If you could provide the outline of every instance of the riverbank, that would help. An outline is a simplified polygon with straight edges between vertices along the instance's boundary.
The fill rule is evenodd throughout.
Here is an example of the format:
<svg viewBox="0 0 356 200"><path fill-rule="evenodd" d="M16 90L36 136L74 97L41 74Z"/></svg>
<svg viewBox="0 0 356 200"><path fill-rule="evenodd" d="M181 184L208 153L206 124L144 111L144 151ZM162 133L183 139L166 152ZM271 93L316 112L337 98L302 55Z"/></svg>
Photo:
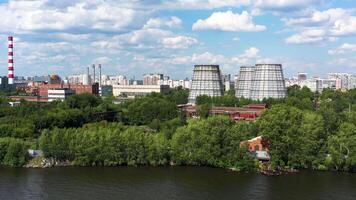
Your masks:
<svg viewBox="0 0 356 200"><path fill-rule="evenodd" d="M37 157L32 159L27 163L27 164L22 167L27 168L37 168L41 169L46 168L67 167L71 167L76 166L74 163L68 160L59 160L52 158ZM287 168L283 168L271 169L266 167L266 165L260 165L260 167L255 170L249 171L250 172L256 172L262 175L269 176L276 176L292 174L299 173L299 170ZM225 169L234 172L242 172L242 171L236 168L222 168L220 169ZM168 166L178 166L174 163L169 161L169 165L165 165ZM94 167L96 166L92 166L90 167Z"/></svg>

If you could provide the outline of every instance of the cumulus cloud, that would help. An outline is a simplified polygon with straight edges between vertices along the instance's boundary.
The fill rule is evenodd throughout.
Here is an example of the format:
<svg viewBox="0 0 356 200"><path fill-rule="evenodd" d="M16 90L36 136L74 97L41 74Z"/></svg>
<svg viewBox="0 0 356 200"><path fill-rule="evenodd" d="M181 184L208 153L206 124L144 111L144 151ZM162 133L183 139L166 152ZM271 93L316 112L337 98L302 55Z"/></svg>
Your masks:
<svg viewBox="0 0 356 200"><path fill-rule="evenodd" d="M49 6L48 1L44 0L29 1L23 0L17 1L11 0L7 3L0 4L0 12L4 17L0 22L0 26L2 31L14 32L19 33L23 32L42 31L64 31L74 29L71 31L88 31L92 30L109 31L121 31L129 29L133 27L138 26L146 14L142 11L134 10L136 9L122 7L118 4L113 3L109 1L75 1L68 3L58 5L56 4ZM51 7L53 6L63 6L63 8Z"/></svg>
<svg viewBox="0 0 356 200"><path fill-rule="evenodd" d="M356 52L356 44L345 43L333 50L329 50L328 53L331 55L339 55L348 53L352 52Z"/></svg>
<svg viewBox="0 0 356 200"><path fill-rule="evenodd" d="M180 35L178 36L163 38L162 43L166 48L179 49L186 49L193 45L198 43L198 40L194 38L186 36L182 36Z"/></svg>
<svg viewBox="0 0 356 200"><path fill-rule="evenodd" d="M254 1L253 2L253 6L256 8L268 9L275 10L290 10L302 8L310 6L321 2L321 0L256 0Z"/></svg>
<svg viewBox="0 0 356 200"><path fill-rule="evenodd" d="M144 26L144 28L162 28L166 27L171 28L177 28L181 27L182 23L182 21L180 18L173 16L169 18L150 18L146 23Z"/></svg>
<svg viewBox="0 0 356 200"><path fill-rule="evenodd" d="M248 12L244 11L240 14L236 13L233 13L232 11L229 11L225 12L216 12L206 19L200 19L192 25L193 30L216 30L234 32L243 32L241 31L250 32L256 32L263 31L267 28L266 27L262 25L257 25L253 23L252 17Z"/></svg>
<svg viewBox="0 0 356 200"><path fill-rule="evenodd" d="M302 44L311 43L315 43L323 41L334 41L343 36L356 35L356 17L352 15L352 11L340 8L334 8L323 11L316 11L312 12L309 16L297 18L284 19L286 26L291 27L298 30L298 32L286 39L286 43Z"/></svg>
<svg viewBox="0 0 356 200"><path fill-rule="evenodd" d="M170 1L165 1L162 6L165 8L176 9L210 9L226 7L235 7L246 6L250 4L250 0L172 0Z"/></svg>

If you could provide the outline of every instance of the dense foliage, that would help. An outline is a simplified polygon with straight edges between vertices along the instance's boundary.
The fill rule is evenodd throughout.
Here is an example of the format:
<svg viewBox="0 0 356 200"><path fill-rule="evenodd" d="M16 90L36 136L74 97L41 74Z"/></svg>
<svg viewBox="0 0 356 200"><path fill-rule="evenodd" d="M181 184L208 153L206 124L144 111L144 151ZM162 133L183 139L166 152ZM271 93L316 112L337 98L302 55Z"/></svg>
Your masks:
<svg viewBox="0 0 356 200"><path fill-rule="evenodd" d="M26 150L30 147L42 149L46 157L72 161L73 164L83 166L154 165L176 164L181 165L201 165L228 168L232 167L246 171L256 169L256 162L245 147L240 147L240 142L258 135L263 135L270 139L271 166L316 169L321 170L356 171L356 90L342 91L324 90L321 94L312 92L306 87L293 86L288 88L288 96L284 99L265 99L260 102L242 98L236 99L232 91L221 97L213 97L202 96L197 98L199 119L191 119L186 121L184 113L180 112L176 105L187 103L188 91L181 88L174 89L168 95L154 94L113 105L112 98L102 99L88 94L76 95L63 102L54 102L46 104L23 102L17 107L9 107L5 96L0 97L0 165L13 166L21 166L28 160ZM235 122L226 117L210 116L211 106L243 106L251 103L266 103L268 108L256 122Z"/></svg>
<svg viewBox="0 0 356 200"><path fill-rule="evenodd" d="M251 170L255 168L255 161L247 153L246 149L240 149L239 144L242 140L251 137L251 125L243 122L239 123L235 123L224 117L215 117L204 120L191 120L187 126L181 127L174 133L171 140L166 137L162 132L156 132L144 127L132 126L126 126L120 123L99 123L86 125L82 128L76 128L45 130L39 139L40 146L47 157L53 157L60 160L71 160L75 165L86 166L106 166L129 165L167 165L169 162L181 165L203 165L221 167L235 167L242 170Z"/></svg>

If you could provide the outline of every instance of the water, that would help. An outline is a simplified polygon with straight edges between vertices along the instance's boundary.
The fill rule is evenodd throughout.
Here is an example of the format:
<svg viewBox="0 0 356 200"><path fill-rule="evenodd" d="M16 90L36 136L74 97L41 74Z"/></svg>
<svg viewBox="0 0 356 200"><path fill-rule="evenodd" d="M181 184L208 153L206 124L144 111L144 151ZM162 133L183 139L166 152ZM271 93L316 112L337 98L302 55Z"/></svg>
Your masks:
<svg viewBox="0 0 356 200"><path fill-rule="evenodd" d="M88 168L72 168L33 169L15 168L0 168L0 199L8 200L17 199L49 199L53 200L92 199L146 199L162 200L171 199L241 199L300 200L310 199L317 200L331 199L344 200L356 200L356 174L321 172L302 172L294 175L275 177L267 177L256 174L247 174L235 173L220 169L197 167L168 167L156 168L150 167Z"/></svg>

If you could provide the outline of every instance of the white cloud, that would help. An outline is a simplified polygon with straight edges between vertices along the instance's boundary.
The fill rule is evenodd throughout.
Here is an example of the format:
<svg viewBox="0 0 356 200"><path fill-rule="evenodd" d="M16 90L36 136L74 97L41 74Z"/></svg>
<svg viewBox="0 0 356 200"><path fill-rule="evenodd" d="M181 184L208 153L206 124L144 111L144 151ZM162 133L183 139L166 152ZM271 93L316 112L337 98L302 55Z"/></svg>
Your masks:
<svg viewBox="0 0 356 200"><path fill-rule="evenodd" d="M312 12L309 16L297 18L283 19L287 26L297 30L298 32L286 39L286 43L300 44L315 43L325 41L334 41L343 36L356 35L356 17L352 15L352 11L339 8L334 8L323 11L316 11Z"/></svg>
<svg viewBox="0 0 356 200"><path fill-rule="evenodd" d="M315 43L320 42L326 40L325 35L326 37L326 31L321 29L309 29L311 30L306 30L303 32L291 36L286 39L286 43L291 44L300 44Z"/></svg>
<svg viewBox="0 0 356 200"><path fill-rule="evenodd" d="M97 64L102 64L104 65L110 63L110 62L112 59L106 56L104 56L96 58L91 62Z"/></svg>
<svg viewBox="0 0 356 200"><path fill-rule="evenodd" d="M356 44L353 44L345 43L333 50L330 50L327 52L331 55L338 55L345 54L351 52L356 52Z"/></svg>
<svg viewBox="0 0 356 200"><path fill-rule="evenodd" d="M257 8L267 9L276 10L291 10L306 7L310 6L318 3L322 1L320 0L257 0L253 1L253 6Z"/></svg>
<svg viewBox="0 0 356 200"><path fill-rule="evenodd" d="M182 21L180 18L173 16L169 18L152 18L148 20L144 26L144 28L161 28L165 27L172 28L178 28L182 26Z"/></svg>
<svg viewBox="0 0 356 200"><path fill-rule="evenodd" d="M164 8L175 9L212 9L226 7L236 7L245 6L249 5L251 1L249 0L169 0L171 1L166 1L162 4Z"/></svg>
<svg viewBox="0 0 356 200"><path fill-rule="evenodd" d="M162 42L164 46L164 47L168 48L177 49L186 49L191 46L198 43L198 40L194 38L186 36L183 36L179 35L179 36L163 38Z"/></svg>
<svg viewBox="0 0 356 200"><path fill-rule="evenodd" d="M236 13L236 14L231 11L226 11L228 12L216 12L211 15L211 16L204 20L200 19L196 22L193 25L193 30L215 30L235 32L239 32L243 31L250 32L256 32L263 31L267 28L266 27L262 25L257 25L253 23L252 18L252 17L248 12L244 11L240 14Z"/></svg>
<svg viewBox="0 0 356 200"><path fill-rule="evenodd" d="M48 1L44 0L27 1L23 0L18 1L10 0L9 3L0 4L0 13L4 16L0 22L1 31L8 31L18 33L25 32L53 30L54 31L62 31L74 29L84 31L92 30L111 31L120 31L139 26L143 19L146 15L143 11L139 11L132 8L121 7L120 4L116 4L109 1L74 1L63 8L59 8L48 6Z"/></svg>

